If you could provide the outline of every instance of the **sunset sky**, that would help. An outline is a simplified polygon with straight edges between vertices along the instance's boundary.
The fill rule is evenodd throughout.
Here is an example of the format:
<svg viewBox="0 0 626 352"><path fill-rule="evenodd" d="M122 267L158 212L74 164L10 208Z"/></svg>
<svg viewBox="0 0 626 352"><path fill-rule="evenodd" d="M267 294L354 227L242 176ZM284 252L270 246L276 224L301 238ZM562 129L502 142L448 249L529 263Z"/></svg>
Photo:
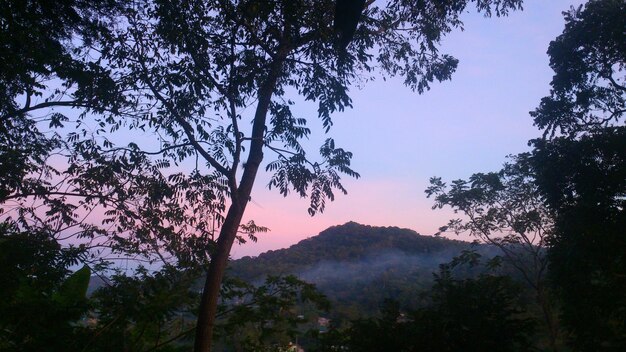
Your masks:
<svg viewBox="0 0 626 352"><path fill-rule="evenodd" d="M358 180L344 178L349 195L338 195L335 201L328 204L325 213L310 217L307 212L308 202L294 194L284 198L276 191L267 189L268 174L262 174L257 181L245 218L272 229L270 233L260 234L258 242L233 247L233 258L258 254L267 250L288 247L329 227L351 221L377 226L395 226L413 229L422 234L432 234L454 214L447 210L431 210L432 200L426 198L424 191L431 176L440 176L446 181L470 176L473 172L497 171L509 155L528 150L527 141L540 135L528 114L549 91L549 84L552 74L546 52L549 42L563 31L564 21L561 12L585 2L573 0L525 0L523 12L516 12L505 18L487 18L468 12L464 18L465 30L452 32L444 41L442 52L453 55L461 61L451 81L433 84L431 91L420 95L403 86L400 80L379 80L352 89L353 109L334 115L334 125L329 134L338 145L354 153L353 168L362 175ZM313 134L308 144L311 156L326 137L315 118L316 106L297 101L294 111L308 118ZM273 155L266 151L266 162L273 160Z"/></svg>

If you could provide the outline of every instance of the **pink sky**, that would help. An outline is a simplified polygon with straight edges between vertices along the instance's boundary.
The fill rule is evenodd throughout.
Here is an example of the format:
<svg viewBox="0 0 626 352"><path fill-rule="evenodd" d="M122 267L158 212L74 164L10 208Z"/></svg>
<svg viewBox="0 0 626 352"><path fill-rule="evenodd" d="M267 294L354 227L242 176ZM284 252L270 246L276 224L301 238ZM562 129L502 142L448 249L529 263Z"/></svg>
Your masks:
<svg viewBox="0 0 626 352"><path fill-rule="evenodd" d="M449 210L431 210L432 200L426 198L424 192L430 177L439 176L446 180L466 178L475 172L487 172L499 169L507 155L527 151L527 140L539 136L528 114L549 91L549 84L552 74L546 52L549 42L562 32L564 24L561 12L584 2L580 0L525 0L523 12L512 13L510 17L486 19L473 13L464 15L465 31L454 31L444 41L443 51L460 59L459 67L450 82L432 84L432 90L421 95L411 92L398 79L379 80L352 89L353 109L333 115L334 125L330 132L337 145L354 153L353 168L363 176L358 180L343 178L349 195L337 194L335 202L328 203L324 213L311 217L307 214L308 201L294 195L284 198L277 192L266 187L270 175L263 173L258 178L245 218L272 229L271 233L259 234L259 242L234 247L232 254L235 258L290 246L331 226L353 221L368 225L410 228L422 234L432 234L454 216ZM289 96L297 102L293 113L308 119L313 134L305 146L313 156L326 137L316 117L316 106ZM153 136L133 132L132 141L143 144L153 143ZM272 161L274 156L267 150L264 162Z"/></svg>
<svg viewBox="0 0 626 352"><path fill-rule="evenodd" d="M354 153L353 166L362 176L360 180L345 179L348 196L338 195L335 202L327 204L325 213L310 217L306 211L308 203L294 195L284 198L276 192L267 190L267 175L262 175L256 182L252 203L248 206L246 217L272 229L270 233L260 234L258 242L234 247L232 254L234 258L290 246L331 226L351 221L378 226L394 226L410 228L422 234L431 234L455 215L448 210L431 210L432 200L426 198L424 192L430 176L440 176L447 180L467 177L473 173L498 170L507 155L527 151L527 141L539 135L528 114L548 92L552 73L546 53L549 42L562 32L564 24L561 12L584 1L556 0L526 0L523 12L514 13L510 17L486 19L472 13L465 16L465 31L456 31L444 40L443 52L451 54L461 61L452 81L433 85L432 90L420 96L406 88L397 80L378 81L367 84L363 89L354 88L352 94L354 109L334 116L335 124L330 134L339 145ZM314 151L327 136L322 133L314 118L315 106L298 101L295 111L308 118L314 130L309 149ZM266 161L272 160L272 154L266 153Z"/></svg>

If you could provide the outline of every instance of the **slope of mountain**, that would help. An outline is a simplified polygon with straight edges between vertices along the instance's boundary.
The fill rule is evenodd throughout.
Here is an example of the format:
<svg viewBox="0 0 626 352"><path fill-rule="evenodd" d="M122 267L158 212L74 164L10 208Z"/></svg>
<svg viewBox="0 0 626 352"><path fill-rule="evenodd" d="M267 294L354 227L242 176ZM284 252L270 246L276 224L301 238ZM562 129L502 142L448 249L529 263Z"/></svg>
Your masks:
<svg viewBox="0 0 626 352"><path fill-rule="evenodd" d="M232 262L229 274L253 282L269 275L280 275L293 274L309 282L315 283L333 302L338 315L347 318L354 318L374 312L385 299L396 299L408 307L419 305L421 298L419 293L430 286L432 279L432 273L438 269L438 265L448 261L462 250L470 247L470 243L429 236L423 236L411 230L394 227L375 227L349 222L343 225L331 227L323 231L317 236L306 239L286 249L266 252L256 257L245 257Z"/></svg>

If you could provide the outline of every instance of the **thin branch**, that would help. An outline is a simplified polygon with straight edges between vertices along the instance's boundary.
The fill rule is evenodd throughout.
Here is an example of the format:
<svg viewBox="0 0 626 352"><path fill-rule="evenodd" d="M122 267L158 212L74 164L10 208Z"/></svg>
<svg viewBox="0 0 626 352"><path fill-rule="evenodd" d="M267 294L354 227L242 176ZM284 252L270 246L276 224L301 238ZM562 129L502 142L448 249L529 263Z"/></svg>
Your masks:
<svg viewBox="0 0 626 352"><path fill-rule="evenodd" d="M234 78L236 69L235 70L234 59L230 62L229 76L230 82L228 89L228 93L226 96L229 101L230 107L230 115L232 123L235 140L235 149L231 171L231 176L229 180L231 191L236 192L237 191L236 176L238 166L240 161L242 146L242 142L238 125L238 117L236 107L236 102L234 96L234 88L232 82L237 82ZM231 36L232 40L230 49L231 51L231 57L235 58L235 46L234 41L237 29L235 28Z"/></svg>
<svg viewBox="0 0 626 352"><path fill-rule="evenodd" d="M229 178L229 170L212 157L200 144L195 137L192 126L182 117L177 112L172 105L171 101L164 98L159 90L155 86L150 78L148 69L143 59L139 59L142 69L145 82L155 96L168 110L173 116L177 123L182 127L190 142L198 152L208 163L226 177ZM139 38L135 34L135 38L142 51L138 57L142 58L144 53L144 49Z"/></svg>
<svg viewBox="0 0 626 352"><path fill-rule="evenodd" d="M170 150L187 146L192 146L192 144L190 143L181 143L183 144L178 144L169 146L160 150L152 152L141 150L135 150L125 147L119 147L103 151L103 153L114 153L118 151L123 151L134 152L146 155L158 155Z"/></svg>
<svg viewBox="0 0 626 352"><path fill-rule="evenodd" d="M83 197L81 198L91 197L110 201L114 203L118 200L107 195L97 194L87 194L71 192L55 191L48 191L50 192L35 193L37 192L17 193L13 194L6 197L0 200L0 204L8 200L22 198L42 196L51 196L53 195L60 196Z"/></svg>
<svg viewBox="0 0 626 352"><path fill-rule="evenodd" d="M298 153L280 148L274 147L268 144L266 144L267 148L273 151L282 157L286 159L288 158L282 153L286 153L292 155L298 155ZM315 163L314 163L310 161L306 158L304 158L304 161L312 167L316 167ZM316 164L319 166L322 166L326 163L324 162Z"/></svg>
<svg viewBox="0 0 626 352"><path fill-rule="evenodd" d="M88 108L92 106L86 103L88 102L80 101L51 101L38 104L30 106L30 98L29 98L25 107L21 109L17 110L12 113L7 114L1 117L4 119L20 115L36 110L51 107L57 107L55 106L64 107L86 107Z"/></svg>
<svg viewBox="0 0 626 352"><path fill-rule="evenodd" d="M610 73L606 78L609 80L616 89L619 89L626 92L626 87L619 84L618 84L612 76Z"/></svg>

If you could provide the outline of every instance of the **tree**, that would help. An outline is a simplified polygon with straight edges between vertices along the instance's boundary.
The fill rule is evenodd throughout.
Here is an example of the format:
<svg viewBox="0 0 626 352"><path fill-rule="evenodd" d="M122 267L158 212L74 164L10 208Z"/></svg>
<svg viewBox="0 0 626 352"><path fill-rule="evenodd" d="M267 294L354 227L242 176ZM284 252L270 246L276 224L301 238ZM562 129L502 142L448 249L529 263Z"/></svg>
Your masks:
<svg viewBox="0 0 626 352"><path fill-rule="evenodd" d="M78 350L103 351L119 350L124 351L177 351L188 350L195 323L194 316L200 294L192 288L202 274L197 270L185 270L172 266L165 266L159 270L149 270L144 267L139 267L130 275L119 270L114 275L110 275L102 286L95 290L90 297L91 305L86 326L88 338L83 341Z"/></svg>
<svg viewBox="0 0 626 352"><path fill-rule="evenodd" d="M85 254L84 250L77 248L61 248L60 244L44 232L25 233L3 223L0 227L0 279L2 286L0 293L0 348L4 351L21 351L38 350L61 351L71 350L82 343L83 334L75 324L85 313L89 307L86 295L87 286L89 281L90 270L86 267L72 273L67 267L77 264Z"/></svg>
<svg viewBox="0 0 626 352"><path fill-rule="evenodd" d="M80 107L86 106L100 109L117 109L116 96L113 91L105 70L96 62L85 62L79 58L85 53L85 45L108 32L106 28L107 19L116 13L115 1L105 0L91 1L65 0L53 3L42 1L0 1L0 110L0 200L5 201L21 189L32 191L36 182L27 177L46 168L46 159L52 151L61 147L60 135L41 133L36 118L26 115L30 112L55 106ZM62 89L74 86L75 90L71 101L62 100ZM55 88L50 80L59 80L62 84ZM53 114L51 122L59 119L58 114ZM80 38L75 44L71 38ZM43 103L36 100L44 97Z"/></svg>
<svg viewBox="0 0 626 352"><path fill-rule="evenodd" d="M317 103L318 115L327 131L332 127L332 114L351 106L347 88L376 74L404 77L404 84L421 93L434 81L450 79L458 61L439 52L437 46L445 34L463 25L459 17L469 3L475 3L479 12L501 16L521 6L521 0L455 1L448 2L396 0L365 8L353 39L343 55L338 55L338 45L333 27L334 1L153 1L145 0L118 7L107 31L84 39L74 52L79 63L97 72L84 80L64 79L67 90L56 92L48 102L15 109L2 117L19 116L52 106L84 107L80 116L71 119L59 113L49 116L50 126L61 128L69 122L78 130L70 133L60 146L69 160L69 168L50 171L55 179L38 187L23 187L25 181L8 189L4 200L40 199L57 221L55 230L60 233L76 226L77 209L105 208L105 227L81 220L78 235L90 238L106 235L106 241L97 243L127 253L150 253L167 261L168 253L184 263L209 263L196 333L196 351L210 351L219 290L231 247L242 231L249 233L259 229L256 225L240 226L265 151L272 151L277 158L265 168L274 174L269 185L286 195L292 191L311 198L310 215L324 210L326 201L334 198L336 191L346 192L340 182L340 173L359 177L349 166L352 154L338 147L330 138L319 149L320 161L314 161L299 142L310 134L305 118L293 115L289 93ZM153 134L160 147L156 151L138 141L124 143L128 137L116 135L121 130ZM53 76L63 79L64 65L52 68ZM39 82L28 86L40 92L52 86ZM178 165L191 167L189 175L175 171ZM75 42L66 39L62 44L69 49ZM26 212L35 219L37 212ZM50 224L49 218L37 223ZM18 208L29 209L23 202ZM69 3L74 10L79 3Z"/></svg>
<svg viewBox="0 0 626 352"><path fill-rule="evenodd" d="M527 179L528 190L515 193L516 186L499 181L500 174L474 175L469 181L455 181L450 192L442 192L443 183L436 178L430 191L438 195L437 206L449 204L469 215L471 227L461 222L452 223L453 227L485 233L501 228L497 221L500 211L492 209L491 201L498 192L510 192L510 199L521 199L513 208L526 208L528 204L540 204L542 216L533 218L545 223L552 229L543 236L542 244L547 246L551 281L561 298L563 323L571 333L572 345L579 350L620 350L624 348L624 299L613 294L624 291L624 253L626 249L621 232L626 217L624 213L625 176L624 115L626 111L626 79L623 74L626 64L626 47L623 36L626 20L621 14L626 10L626 4L619 0L592 0L585 5L564 13L566 24L563 33L552 42L548 50L551 66L555 72L550 93L531 114L536 125L544 131L543 139L530 141L535 148L531 153L517 156L514 164L503 169L519 170L513 174ZM524 200L529 197L535 200L530 203Z"/></svg>
<svg viewBox="0 0 626 352"><path fill-rule="evenodd" d="M496 246L502 253L507 264L512 265L525 282L533 291L547 330L551 348L557 349L559 334L559 328L555 318L555 314L546 279L549 262L546 256L547 241L553 232L553 218L545 204L545 200L537 185L532 168L528 161L528 155L523 154L512 158L513 162L507 163L499 172L473 174L468 180L454 180L449 188L440 178L430 178L431 186L426 190L427 196L435 199L434 209L449 206L456 212L460 212L466 217L450 220L447 226L442 227L439 231L451 231L457 234L466 233L485 243Z"/></svg>
<svg viewBox="0 0 626 352"><path fill-rule="evenodd" d="M626 243L624 238L626 181L626 133L624 115L626 111L626 77L623 72L626 67L626 45L623 39L626 20L621 14L626 10L626 3L618 0L596 0L565 13L566 26L563 33L552 42L548 51L551 66L555 72L550 93L532 114L536 125L543 129L545 138L532 141L535 149L529 159L536 175L537 183L555 220L555 230L549 241L550 276L563 302L563 322L572 334L572 344L577 351L616 351L626 348L625 321L626 303L623 296L617 293L626 291L626 259Z"/></svg>
<svg viewBox="0 0 626 352"><path fill-rule="evenodd" d="M462 260L441 266L439 273L435 275L435 284L429 294L432 300L431 307L416 312L415 324L431 325L432 329L423 329L421 336L427 346L429 342L429 336L433 336L434 344L430 346L430 350L459 351L459 350L474 351L499 350L504 351L526 351L531 349L532 343L531 337L534 329L534 320L525 314L527 308L523 302L523 290L509 277L483 273L474 278L458 279L454 277L454 268L460 264L468 264Z"/></svg>
<svg viewBox="0 0 626 352"><path fill-rule="evenodd" d="M379 351L488 351L492 350L505 351L528 351L531 347L531 338L534 328L534 321L526 316L520 287L508 276L499 276L483 273L473 278L458 279L453 271L461 264L469 264L466 257L459 257L451 263L441 265L438 273L434 274L435 282L432 288L423 294L430 302L417 310L401 313L397 302L388 301L383 304L380 318L371 318L354 321L351 327L343 334L333 333L332 339L322 339L323 343L318 350L327 351L347 350L356 352ZM474 265L478 259L473 257Z"/></svg>
<svg viewBox="0 0 626 352"><path fill-rule="evenodd" d="M222 306L218 311L218 323L217 332L219 341L233 347L238 351L275 351L297 339L298 335L304 335L308 333L305 325L311 326L311 320L316 319L318 311L327 311L329 307L329 301L314 286L301 280L294 276L268 276L265 280L264 284L257 287L236 279L226 280L222 294Z"/></svg>
<svg viewBox="0 0 626 352"><path fill-rule="evenodd" d="M600 350L615 351L623 349L626 345L625 325L626 319L626 301L622 293L626 290L625 264L626 240L622 234L626 221L626 131L623 127L590 134L575 140L560 138L549 141L536 141L533 156L539 185L546 194L548 207L555 213L555 233L549 239L550 276L562 301L563 322L572 333L572 345L581 351Z"/></svg>
<svg viewBox="0 0 626 352"><path fill-rule="evenodd" d="M0 229L0 278L3 284L0 294L0 348L4 351L109 351L114 350L137 351L178 351L189 350L195 326L195 316L199 301L198 280L203 275L200 270L182 270L178 267L166 266L156 271L140 267L130 275L119 270L101 282L102 286L87 294L91 270L86 266L73 272L69 269L80 262L87 254L83 248L64 248L46 233L22 233L3 225ZM247 329L252 331L246 342L256 346L268 346L263 343L294 335L296 327L309 322L316 308L327 308L327 302L314 286L292 277L270 277L259 287L240 281L229 280L224 286L218 313L218 330L228 332L221 340L228 340L231 332ZM311 311L302 312L298 310L308 302L312 302Z"/></svg>
<svg viewBox="0 0 626 352"><path fill-rule="evenodd" d="M550 66L555 72L551 85L550 95L542 99L538 108L530 114L539 128L544 130L544 135L554 136L557 132L571 136L611 125L624 125L623 115L626 111L626 87L623 74L626 54L626 44L623 39L626 20L622 14L626 7L622 0L591 0L585 5L564 13L565 19L565 28L562 34L549 44L548 54L550 58Z"/></svg>

